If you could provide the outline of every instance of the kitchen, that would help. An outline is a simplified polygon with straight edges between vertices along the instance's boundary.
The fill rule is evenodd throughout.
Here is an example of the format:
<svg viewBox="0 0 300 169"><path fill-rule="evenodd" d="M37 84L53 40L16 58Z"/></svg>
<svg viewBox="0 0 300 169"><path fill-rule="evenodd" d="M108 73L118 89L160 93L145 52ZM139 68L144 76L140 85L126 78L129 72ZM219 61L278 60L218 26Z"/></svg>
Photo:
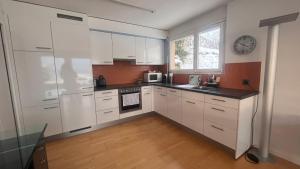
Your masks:
<svg viewBox="0 0 300 169"><path fill-rule="evenodd" d="M1 108L1 129L0 138L1 168L183 168L230 168L234 165L240 168L299 168L299 108L297 104L299 87L296 75L299 70L297 57L299 40L299 22L298 15L300 3L296 0L268 0L258 1L236 0L192 1L188 3L175 0L149 2L145 1L114 0L85 2L81 0L56 2L51 0L30 0L22 1L0 0L2 53L1 58L1 79L8 79L1 83Z"/></svg>

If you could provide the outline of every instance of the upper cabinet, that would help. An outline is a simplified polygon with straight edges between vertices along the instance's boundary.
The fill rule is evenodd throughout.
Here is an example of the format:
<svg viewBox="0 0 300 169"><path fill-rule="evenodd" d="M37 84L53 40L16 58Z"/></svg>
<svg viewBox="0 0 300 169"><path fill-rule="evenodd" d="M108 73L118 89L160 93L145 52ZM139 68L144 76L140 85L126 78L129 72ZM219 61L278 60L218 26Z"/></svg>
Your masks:
<svg viewBox="0 0 300 169"><path fill-rule="evenodd" d="M53 51L52 46L51 29L50 22L51 24L51 17L53 17L53 9L39 6L22 3L10 2L9 5L8 15L11 34L12 44L14 50L25 51Z"/></svg>
<svg viewBox="0 0 300 169"><path fill-rule="evenodd" d="M143 65L147 64L146 53L146 38L138 37L136 37L135 40L136 47L135 47L136 63L138 65Z"/></svg>
<svg viewBox="0 0 300 169"><path fill-rule="evenodd" d="M90 31L90 43L91 51L92 63L96 65L113 65L113 58L112 39L112 34L110 33L95 31Z"/></svg>
<svg viewBox="0 0 300 169"><path fill-rule="evenodd" d="M150 65L163 65L164 63L164 42L163 40L155 39L148 39L150 38L146 39L146 50L147 64Z"/></svg>
<svg viewBox="0 0 300 169"><path fill-rule="evenodd" d="M135 51L135 37L131 36L124 35L118 34L112 34L113 48L113 58L116 59L134 59L136 58Z"/></svg>

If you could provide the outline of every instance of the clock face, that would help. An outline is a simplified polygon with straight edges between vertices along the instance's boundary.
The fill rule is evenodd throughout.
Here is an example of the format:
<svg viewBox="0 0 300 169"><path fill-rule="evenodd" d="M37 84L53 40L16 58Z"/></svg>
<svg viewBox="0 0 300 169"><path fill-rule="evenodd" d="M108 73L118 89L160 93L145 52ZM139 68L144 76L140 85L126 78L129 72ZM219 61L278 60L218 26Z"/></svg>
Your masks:
<svg viewBox="0 0 300 169"><path fill-rule="evenodd" d="M238 54L242 55L249 54L254 51L254 50L256 46L256 39L254 37L247 35L246 35L239 37L234 43L234 51Z"/></svg>

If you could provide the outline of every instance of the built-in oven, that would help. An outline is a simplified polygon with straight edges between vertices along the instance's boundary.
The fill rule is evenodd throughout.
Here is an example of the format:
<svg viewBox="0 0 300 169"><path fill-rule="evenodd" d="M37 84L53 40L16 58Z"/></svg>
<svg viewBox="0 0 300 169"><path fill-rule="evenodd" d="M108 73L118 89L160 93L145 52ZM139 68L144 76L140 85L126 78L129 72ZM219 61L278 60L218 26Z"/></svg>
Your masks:
<svg viewBox="0 0 300 169"><path fill-rule="evenodd" d="M125 113L142 109L141 89L141 88L142 87L129 87L125 88L119 89L119 94L120 112L121 114Z"/></svg>

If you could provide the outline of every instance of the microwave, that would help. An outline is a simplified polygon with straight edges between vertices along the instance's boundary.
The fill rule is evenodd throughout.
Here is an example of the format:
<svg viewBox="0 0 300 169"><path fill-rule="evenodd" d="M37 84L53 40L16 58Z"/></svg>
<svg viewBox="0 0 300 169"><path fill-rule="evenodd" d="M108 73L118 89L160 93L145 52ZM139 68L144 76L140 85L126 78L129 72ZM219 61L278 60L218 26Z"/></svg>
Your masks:
<svg viewBox="0 0 300 169"><path fill-rule="evenodd" d="M152 83L155 82L162 82L162 73L144 73L144 82Z"/></svg>

